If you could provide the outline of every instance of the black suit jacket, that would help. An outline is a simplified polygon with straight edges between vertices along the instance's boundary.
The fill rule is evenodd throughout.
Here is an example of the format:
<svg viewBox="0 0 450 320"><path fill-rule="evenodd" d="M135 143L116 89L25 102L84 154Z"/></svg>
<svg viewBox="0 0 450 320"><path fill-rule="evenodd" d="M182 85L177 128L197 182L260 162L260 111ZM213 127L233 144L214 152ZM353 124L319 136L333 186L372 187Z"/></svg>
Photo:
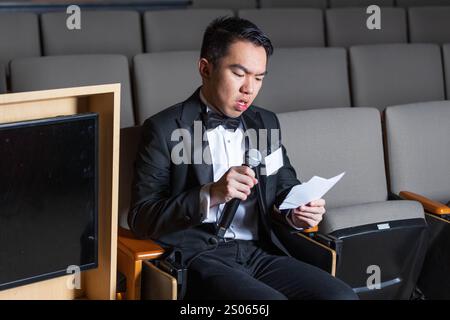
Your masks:
<svg viewBox="0 0 450 320"><path fill-rule="evenodd" d="M194 121L201 121L203 108L198 89L188 100L173 106L147 119L143 126L143 136L135 164L135 170L128 224L137 237L145 239L150 238L156 241L164 247L170 247L182 252L185 261L202 251L213 249L217 245L212 224L202 224L199 203L199 194L202 186L213 181L213 165L190 163L174 164L171 160L172 149L181 141L172 141L171 136L176 129L182 129L194 136ZM286 154L286 150L282 146L284 165L275 175L268 176L261 175L259 168L256 173L259 182L256 187L260 217L259 222L259 236L262 243L289 254L272 230L272 219L282 215L273 213L273 207L280 204L291 188L299 182ZM280 129L279 121L274 113L251 105L242 115L244 129L268 129L267 140L267 154L273 153L270 129ZM191 154L186 155L191 160L208 145L206 141L195 149L192 145ZM250 147L256 147L258 142L250 138ZM280 140L275 145L281 146ZM285 221L284 217L280 221Z"/></svg>

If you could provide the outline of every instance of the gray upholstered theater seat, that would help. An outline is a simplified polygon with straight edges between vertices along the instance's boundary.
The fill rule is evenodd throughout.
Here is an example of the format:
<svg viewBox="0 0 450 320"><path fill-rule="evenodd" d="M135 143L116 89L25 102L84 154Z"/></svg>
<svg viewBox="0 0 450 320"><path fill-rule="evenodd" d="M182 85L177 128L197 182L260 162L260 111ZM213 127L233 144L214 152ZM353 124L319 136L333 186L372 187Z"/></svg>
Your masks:
<svg viewBox="0 0 450 320"><path fill-rule="evenodd" d="M5 13L0 13L0 63L7 67L10 60L21 57L33 57L42 55L41 54L38 17L33 13L3 12Z"/></svg>
<svg viewBox="0 0 450 320"><path fill-rule="evenodd" d="M323 16L322 10L310 8L274 8L272 9L259 9L239 10L238 15L253 22L267 34L275 47L320 47L325 45L324 33Z"/></svg>
<svg viewBox="0 0 450 320"><path fill-rule="evenodd" d="M385 45L378 45L356 46L350 48L350 59L352 86L353 104L358 107L375 107L381 110L390 105L428 101L441 100L445 99L444 88L444 80L440 47L433 44L389 44Z"/></svg>
<svg viewBox="0 0 450 320"><path fill-rule="evenodd" d="M0 94L4 93L7 91L6 76L6 66L0 63Z"/></svg>
<svg viewBox="0 0 450 320"><path fill-rule="evenodd" d="M375 108L331 108L333 109L308 110L278 114L281 126L283 143L287 150L291 163L294 167L300 180L305 182L315 175L327 178L332 177L344 171L347 172L341 180L325 197L327 204L327 213L320 225L321 232L328 233L342 229L374 223L404 219L423 218L423 210L418 203L406 201L387 201L388 195L384 161L380 113Z"/></svg>
<svg viewBox="0 0 450 320"><path fill-rule="evenodd" d="M346 51L342 48L286 48L275 50L274 55L270 58L268 66L268 73L264 79L262 88L254 103L255 104L275 112L284 112L305 109L336 107L350 107L350 97L348 79Z"/></svg>
<svg viewBox="0 0 450 320"><path fill-rule="evenodd" d="M198 71L197 62L199 58L199 51L180 51L178 52L152 53L137 55L134 59L134 81L136 102L137 118L138 124L142 124L147 118L168 107L185 100L201 85L201 78Z"/></svg>
<svg viewBox="0 0 450 320"><path fill-rule="evenodd" d="M440 101L388 107L385 115L391 189L395 193L402 191L411 191L422 195L445 204L450 200L450 101Z"/></svg>
<svg viewBox="0 0 450 320"><path fill-rule="evenodd" d="M67 55L65 56L53 56L45 57L16 59L11 62L11 88L12 92L18 92L60 88L82 86L113 83L121 83L121 127L134 126L134 119L131 94L128 62L125 56L115 55Z"/></svg>
<svg viewBox="0 0 450 320"><path fill-rule="evenodd" d="M446 44L444 45L443 46L444 68L445 78L446 88L446 92L447 100L450 100L450 44Z"/></svg>
<svg viewBox="0 0 450 320"><path fill-rule="evenodd" d="M345 8L327 9L326 14L327 36L329 46L334 46L349 47L353 45L378 44L383 43L407 43L407 22L405 9L401 8L394 8L386 7L382 9L382 25L381 29L371 30L368 29L366 23L368 16L366 12L366 8Z"/></svg>
<svg viewBox="0 0 450 320"><path fill-rule="evenodd" d="M308 7L315 8L322 8L322 9L326 8L327 4L327 0L260 0L260 4L261 8L269 8L273 7L273 8L277 7L280 8L292 8L296 7L300 8L300 7L304 8Z"/></svg>
<svg viewBox="0 0 450 320"><path fill-rule="evenodd" d="M394 4L394 0L329 0L329 4L331 8L340 7L367 7L371 5L386 6L393 6Z"/></svg>
<svg viewBox="0 0 450 320"><path fill-rule="evenodd" d="M450 5L446 7L417 7L408 9L409 27L409 32L410 42L425 43L436 43L441 44L450 42Z"/></svg>
<svg viewBox="0 0 450 320"><path fill-rule="evenodd" d="M212 8L229 9L236 10L248 8L257 8L257 0L192 0L192 8Z"/></svg>
<svg viewBox="0 0 450 320"><path fill-rule="evenodd" d="M450 4L450 0L396 0L396 5L400 7L405 7L424 6L449 6Z"/></svg>
<svg viewBox="0 0 450 320"><path fill-rule="evenodd" d="M139 13L134 11L87 11L83 10L81 13L81 30L69 30L66 26L66 21L68 16L65 12L49 13L45 13L41 15L41 23L43 42L43 49L44 55L89 54L119 54L127 56L130 60L136 54L143 52L142 37L140 19Z"/></svg>
<svg viewBox="0 0 450 320"><path fill-rule="evenodd" d="M144 17L144 22L145 44L146 52L174 51L197 50L201 49L202 36L209 23L214 19L221 16L233 16L233 11L225 9L184 9L182 10L174 10L152 11L145 12Z"/></svg>

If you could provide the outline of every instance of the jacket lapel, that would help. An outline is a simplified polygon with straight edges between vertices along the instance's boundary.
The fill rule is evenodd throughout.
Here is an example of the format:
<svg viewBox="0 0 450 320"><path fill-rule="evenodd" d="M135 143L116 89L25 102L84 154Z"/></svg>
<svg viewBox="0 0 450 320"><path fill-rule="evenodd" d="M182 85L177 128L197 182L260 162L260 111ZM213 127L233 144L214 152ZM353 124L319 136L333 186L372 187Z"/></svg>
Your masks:
<svg viewBox="0 0 450 320"><path fill-rule="evenodd" d="M193 169L199 184L202 185L209 183L213 181L213 168L211 164L208 141L203 141L203 135L206 130L202 121L202 117L204 106L199 96L200 87L192 96L183 103L183 110L179 119L177 119L178 126L182 129L188 130L191 138L190 143L190 159L193 166ZM205 151L205 157L204 154L204 149ZM205 161L206 159L210 161Z"/></svg>
<svg viewBox="0 0 450 320"><path fill-rule="evenodd" d="M249 149L254 148L261 151L263 158L265 155L265 150L261 150L261 146L268 142L266 140L263 144L260 138L265 136L260 134L260 129L265 129L264 124L261 118L260 113L249 108L242 115L243 124L245 132L247 132L248 142ZM256 168L256 173L259 183L256 185L258 197L258 201L261 209L265 213L267 212L266 205L266 183L267 181L266 176L261 174L261 165Z"/></svg>

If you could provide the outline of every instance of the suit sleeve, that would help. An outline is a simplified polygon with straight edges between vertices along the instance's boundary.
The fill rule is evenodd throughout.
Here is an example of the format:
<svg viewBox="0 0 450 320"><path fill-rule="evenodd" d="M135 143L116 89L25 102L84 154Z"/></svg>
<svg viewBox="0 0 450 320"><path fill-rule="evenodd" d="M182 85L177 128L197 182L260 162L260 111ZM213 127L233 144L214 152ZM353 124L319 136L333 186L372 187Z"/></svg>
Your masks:
<svg viewBox="0 0 450 320"><path fill-rule="evenodd" d="M190 228L201 223L200 202L199 197L201 186L196 187L172 196L170 192L171 178L171 155L165 135L161 131L158 126L151 117L144 123L142 139L135 162L131 204L128 219L128 223L132 231L140 238L151 238L156 239L166 234Z"/></svg>

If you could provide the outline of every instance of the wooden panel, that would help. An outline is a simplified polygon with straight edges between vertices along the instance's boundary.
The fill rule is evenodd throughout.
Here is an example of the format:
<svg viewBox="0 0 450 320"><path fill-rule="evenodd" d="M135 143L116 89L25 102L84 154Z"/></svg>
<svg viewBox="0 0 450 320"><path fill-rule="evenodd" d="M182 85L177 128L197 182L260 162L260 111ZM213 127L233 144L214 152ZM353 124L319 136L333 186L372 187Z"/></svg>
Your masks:
<svg viewBox="0 0 450 320"><path fill-rule="evenodd" d="M115 299L117 254L118 173L119 165L120 113L120 84L103 85L18 93L0 95L0 123L28 120L88 112L98 112L99 116L99 243L98 249L99 265L97 269L82 272L81 290L68 289L67 283L74 275L65 276L7 290L0 291L0 299L73 299L78 298L101 299Z"/></svg>

